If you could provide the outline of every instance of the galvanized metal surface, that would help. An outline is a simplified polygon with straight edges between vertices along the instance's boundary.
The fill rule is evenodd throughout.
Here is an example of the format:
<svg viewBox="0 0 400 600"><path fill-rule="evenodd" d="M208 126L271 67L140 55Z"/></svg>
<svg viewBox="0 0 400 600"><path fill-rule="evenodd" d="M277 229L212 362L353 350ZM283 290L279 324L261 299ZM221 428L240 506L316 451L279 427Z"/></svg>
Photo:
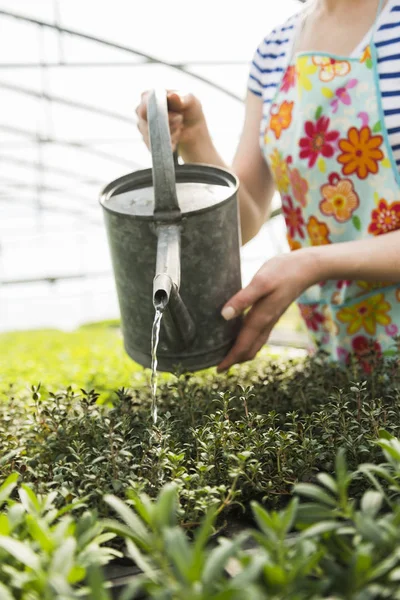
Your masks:
<svg viewBox="0 0 400 600"><path fill-rule="evenodd" d="M174 165L167 118L166 99L154 92L151 96L148 110L153 163L153 168L132 173L109 184L102 193L100 201L103 207L119 301L124 341L127 352L135 361L148 368L151 364L151 332L154 315L153 299L160 292L173 298L161 332L158 353L158 363L160 371L197 370L218 364L230 349L240 328L240 318L227 322L220 315L221 309L227 300L241 288L240 243L237 197L238 179L226 170L206 165ZM190 184L193 200L182 212L174 184ZM134 197L155 184L153 205L149 207L149 197L141 204ZM153 287L153 279L164 282L164 287ZM193 326L195 335L192 343Z"/></svg>
<svg viewBox="0 0 400 600"><path fill-rule="evenodd" d="M183 214L181 238L181 275L180 294L195 323L197 334L190 350L176 351L171 349L166 340L165 331L162 326L158 355L160 371L173 371L177 366L187 370L196 370L215 365L225 356L237 335L240 324L238 319L227 322L220 315L220 310L227 300L241 288L236 180L230 173L211 167L192 165L182 165L177 170L177 181L197 181L231 186L226 200L207 209ZM156 271L157 239L153 218L116 213L112 209L112 199L114 194L151 183L151 170L131 174L109 185L104 191L101 201L103 206L120 308L124 343L128 354L137 362L146 367L151 365L150 342L151 330L154 316L153 297L153 279Z"/></svg>

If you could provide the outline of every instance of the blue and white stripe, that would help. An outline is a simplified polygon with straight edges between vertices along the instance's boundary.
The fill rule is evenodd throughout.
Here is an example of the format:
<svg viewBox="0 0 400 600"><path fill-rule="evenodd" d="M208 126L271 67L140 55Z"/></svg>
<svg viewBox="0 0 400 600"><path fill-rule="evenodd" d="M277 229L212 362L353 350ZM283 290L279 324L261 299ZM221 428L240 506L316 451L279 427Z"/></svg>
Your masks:
<svg viewBox="0 0 400 600"><path fill-rule="evenodd" d="M389 0L379 18L374 38L378 54L378 69L385 122L394 157L400 172L400 2L396 0ZM276 29L260 43L255 54L251 65L248 83L248 88L255 94L263 98L264 106L264 121L268 118L271 102L289 61L301 13L292 16L282 27ZM371 32L369 32L354 51L353 56L360 56L370 39Z"/></svg>

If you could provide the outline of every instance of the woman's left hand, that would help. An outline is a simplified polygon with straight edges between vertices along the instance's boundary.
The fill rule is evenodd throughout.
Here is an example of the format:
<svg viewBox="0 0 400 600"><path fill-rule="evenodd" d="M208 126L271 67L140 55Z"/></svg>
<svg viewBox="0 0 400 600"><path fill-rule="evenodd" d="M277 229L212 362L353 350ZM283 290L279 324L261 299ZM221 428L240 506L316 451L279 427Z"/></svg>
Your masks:
<svg viewBox="0 0 400 600"><path fill-rule="evenodd" d="M285 311L306 289L319 280L317 276L317 264L311 247L275 257L265 263L256 274L248 286L240 291L227 302L222 311L222 316L229 320L243 313L247 308L252 307L245 316L243 325L235 344L218 367L219 372L227 370L231 365L253 359L258 352L267 341L274 326Z"/></svg>

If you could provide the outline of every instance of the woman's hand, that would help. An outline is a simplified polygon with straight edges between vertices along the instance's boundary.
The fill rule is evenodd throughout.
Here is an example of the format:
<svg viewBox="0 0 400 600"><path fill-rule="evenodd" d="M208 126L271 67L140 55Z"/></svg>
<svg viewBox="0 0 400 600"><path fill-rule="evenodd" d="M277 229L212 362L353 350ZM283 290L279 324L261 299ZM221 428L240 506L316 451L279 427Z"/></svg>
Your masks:
<svg viewBox="0 0 400 600"><path fill-rule="evenodd" d="M243 325L235 344L228 354L218 367L219 372L227 370L231 365L253 359L258 352L268 339L274 326L285 311L306 289L318 281L317 264L313 253L308 248L278 256L266 262L257 273L248 286L240 291L228 301L222 311L222 315L225 319L229 320L237 316L251 306L244 319Z"/></svg>
<svg viewBox="0 0 400 600"><path fill-rule="evenodd" d="M185 146L194 142L200 128L207 128L201 104L199 100L191 94L183 95L173 91L168 91L167 95L168 111L171 139L173 150L175 150L178 144L183 150ZM147 101L149 92L147 91L142 94L141 101L136 109L136 113L138 118L137 126L148 148L150 148L150 146L147 117Z"/></svg>

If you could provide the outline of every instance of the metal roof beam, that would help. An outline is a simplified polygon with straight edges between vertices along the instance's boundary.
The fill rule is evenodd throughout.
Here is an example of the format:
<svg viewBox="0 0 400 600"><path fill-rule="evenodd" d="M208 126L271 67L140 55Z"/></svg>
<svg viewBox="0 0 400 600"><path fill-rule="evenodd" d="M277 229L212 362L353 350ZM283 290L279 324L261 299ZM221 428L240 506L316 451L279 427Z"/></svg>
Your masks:
<svg viewBox="0 0 400 600"><path fill-rule="evenodd" d="M12 126L0 122L0 130L22 136L30 139L35 142L44 144L47 143L52 143L71 148L78 149L82 151L116 163L120 165L129 168L131 172L142 167L133 162L103 151L95 149L85 144L84 142L76 141L61 140L38 136L34 131Z"/></svg>
<svg viewBox="0 0 400 600"><path fill-rule="evenodd" d="M58 26L59 25L8 11L0 10L0 16L11 18L35 25L47 28L89 41L138 56L150 63L155 63L183 72L189 76L209 85L235 100L243 102L243 98L203 76L191 72L176 63L167 62L149 54L124 45L113 42L73 29Z"/></svg>
<svg viewBox="0 0 400 600"><path fill-rule="evenodd" d="M52 102L65 105L72 108L86 111L92 113L96 113L106 117L112 118L132 125L134 121L133 117L128 117L119 113L84 103L66 99L62 97L49 94L46 92L36 92L35 90L3 82L0 81L0 89L2 89L42 100L46 100Z"/></svg>
<svg viewBox="0 0 400 600"><path fill-rule="evenodd" d="M37 188L38 187L45 192L49 192L55 194L65 194L65 196L79 200L85 203L86 207L88 202L92 202L93 198L89 196L86 196L69 191L71 190L60 188L55 186L41 185L21 182L19 179L13 178L2 177L1 180L2 184L12 188L19 189L25 189L32 190L33 187ZM84 212L80 211L80 214L85 214Z"/></svg>
<svg viewBox="0 0 400 600"><path fill-rule="evenodd" d="M89 178L91 179L82 179L82 173L71 171L58 167L46 164L46 171L52 173L74 179L76 181L77 179L80 183L88 185L103 185L103 182L97 179ZM0 165L2 162L6 163L24 167L31 169L37 169L38 165L37 161L31 161L10 156L2 154L0 154Z"/></svg>
<svg viewBox="0 0 400 600"><path fill-rule="evenodd" d="M20 284L43 283L48 283L53 284L58 281L80 279L92 278L97 277L111 277L111 271L103 271L101 272L83 273L79 273L67 275L58 275L24 279L18 279L4 280L0 281L0 285L16 285Z"/></svg>
<svg viewBox="0 0 400 600"><path fill-rule="evenodd" d="M125 67L130 68L143 66L144 64L151 65L158 64L152 61L134 62L130 61L88 62L48 62L26 63L0 63L0 68L10 69L51 68L94 68L98 67L102 68L115 67ZM217 61L192 61L175 63L174 61L170 63L172 66L184 69L197 66L244 66L249 64L249 61L239 60L235 61L219 60Z"/></svg>

